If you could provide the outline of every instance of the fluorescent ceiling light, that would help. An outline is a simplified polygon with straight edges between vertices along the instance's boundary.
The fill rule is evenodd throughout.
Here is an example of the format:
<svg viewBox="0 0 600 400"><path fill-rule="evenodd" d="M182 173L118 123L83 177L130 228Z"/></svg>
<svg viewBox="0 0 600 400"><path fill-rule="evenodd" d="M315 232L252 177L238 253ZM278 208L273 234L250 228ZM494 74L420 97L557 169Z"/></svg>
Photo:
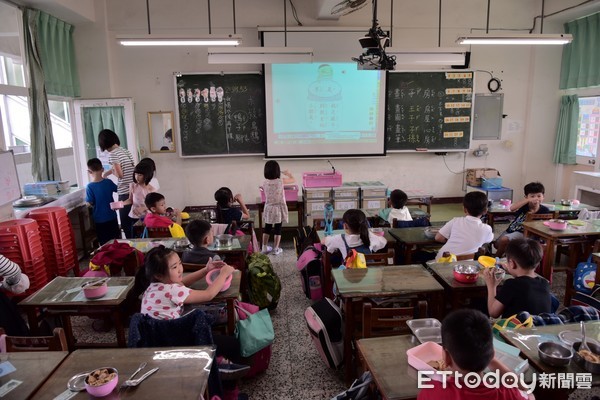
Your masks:
<svg viewBox="0 0 600 400"><path fill-rule="evenodd" d="M408 48L404 49L389 48L385 50L387 56L394 55L396 58L396 63L399 65L465 65L465 57L467 50L464 48L416 48L412 49Z"/></svg>
<svg viewBox="0 0 600 400"><path fill-rule="evenodd" d="M456 41L459 44L471 45L474 44L494 44L517 45L562 45L570 43L573 39L573 36L569 34L507 34L505 35L489 34L483 35L467 35L459 37Z"/></svg>
<svg viewBox="0 0 600 400"><path fill-rule="evenodd" d="M121 45L128 46L236 46L242 43L241 37L237 36L213 36L209 35L201 37L191 37L164 35L129 35L125 36L117 36L117 39Z"/></svg>
<svg viewBox="0 0 600 400"><path fill-rule="evenodd" d="M208 47L208 64L225 64L229 63L242 64L253 64L290 63L308 63L312 62L313 52L312 48L286 47L244 47L230 48Z"/></svg>

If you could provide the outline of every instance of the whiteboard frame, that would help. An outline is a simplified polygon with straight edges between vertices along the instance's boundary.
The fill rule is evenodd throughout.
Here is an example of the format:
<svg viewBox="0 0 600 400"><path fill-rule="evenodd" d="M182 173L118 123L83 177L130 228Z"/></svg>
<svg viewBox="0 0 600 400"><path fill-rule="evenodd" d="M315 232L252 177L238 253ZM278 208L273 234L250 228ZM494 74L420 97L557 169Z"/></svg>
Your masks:
<svg viewBox="0 0 600 400"><path fill-rule="evenodd" d="M186 75L232 75L251 74L255 74L264 76L264 65L260 71L234 71L192 72L173 72L173 94L176 122L178 135L181 135L181 131L177 87L177 78ZM204 158L227 157L257 157L264 158L266 153L255 153L227 154L192 155L182 155L183 147L181 137L179 137L179 146L177 146L177 153L180 158Z"/></svg>
<svg viewBox="0 0 600 400"><path fill-rule="evenodd" d="M13 150L9 150L5 151L0 151L0 156L4 155L5 154L10 153L12 158L14 169L15 176L17 181L17 184L19 192L19 197L12 200L10 200L4 203L0 203L0 207L2 207L7 205L11 205L15 202L14 201L18 200L23 197L22 191L19 179L16 161Z"/></svg>
<svg viewBox="0 0 600 400"><path fill-rule="evenodd" d="M387 153L447 153L452 152L454 153L467 152L471 149L471 145L473 140L474 110L475 106L474 101L475 101L476 83L476 71L469 69L441 69L437 70L433 69L421 70L415 70L407 69L405 70L386 71L390 74L410 72L421 72L425 73L429 72L433 73L436 72L469 72L473 73L473 79L472 77L473 85L472 91L471 121L469 135L469 147L460 149L437 149L417 150L413 149L399 150L393 150L387 149ZM386 120L386 124L384 128L387 134L387 117ZM387 92L386 95L386 102L385 106L387 111ZM388 86L386 81L386 91Z"/></svg>

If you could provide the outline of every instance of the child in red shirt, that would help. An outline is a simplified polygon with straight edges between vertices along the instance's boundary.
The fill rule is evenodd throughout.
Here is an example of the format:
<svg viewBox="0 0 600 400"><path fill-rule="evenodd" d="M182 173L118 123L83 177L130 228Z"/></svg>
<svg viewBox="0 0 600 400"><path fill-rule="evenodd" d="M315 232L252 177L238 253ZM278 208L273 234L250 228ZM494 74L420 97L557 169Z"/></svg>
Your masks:
<svg viewBox="0 0 600 400"><path fill-rule="evenodd" d="M449 314L443 321L441 330L443 347L443 361L446 367L444 371L453 371L448 375L443 375L444 381L431 380L426 382L429 387L421 389L418 396L418 400L436 400L440 399L451 400L455 399L468 400L482 399L489 400L516 400L535 399L534 394L529 395L515 387L489 387L481 382L478 386L466 385L464 380L457 377L459 372L463 377L471 372L482 376L484 369L489 368L492 372L498 370L500 375L505 374L512 371L494 357L493 337L491 325L488 318L482 312L472 309L460 309Z"/></svg>
<svg viewBox="0 0 600 400"><path fill-rule="evenodd" d="M181 225L182 219L180 210L174 209L175 222L170 217L166 216L167 212L166 209L165 198L162 194L155 192L150 192L145 198L145 204L149 211L149 213L145 216L144 221L145 226L149 228L164 228L171 227L174 222Z"/></svg>

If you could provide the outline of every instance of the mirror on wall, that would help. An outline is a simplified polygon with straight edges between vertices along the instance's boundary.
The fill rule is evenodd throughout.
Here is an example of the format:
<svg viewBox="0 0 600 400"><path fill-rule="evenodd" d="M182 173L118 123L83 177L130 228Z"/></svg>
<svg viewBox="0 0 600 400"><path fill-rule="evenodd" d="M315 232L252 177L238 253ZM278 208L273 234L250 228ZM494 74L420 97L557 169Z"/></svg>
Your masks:
<svg viewBox="0 0 600 400"><path fill-rule="evenodd" d="M174 138L175 136L173 132L173 112L165 112L160 111L156 112L148 112L149 135L150 141L150 150L152 153L171 152L175 152L176 150Z"/></svg>

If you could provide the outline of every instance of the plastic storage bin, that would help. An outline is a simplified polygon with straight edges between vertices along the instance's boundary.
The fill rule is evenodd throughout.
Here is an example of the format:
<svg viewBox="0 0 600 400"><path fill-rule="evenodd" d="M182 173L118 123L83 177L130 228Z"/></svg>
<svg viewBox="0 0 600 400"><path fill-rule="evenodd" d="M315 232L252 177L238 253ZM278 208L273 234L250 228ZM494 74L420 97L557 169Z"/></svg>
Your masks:
<svg viewBox="0 0 600 400"><path fill-rule="evenodd" d="M306 201L317 200L324 200L329 201L331 198L331 189L329 188L305 188L304 191L304 198Z"/></svg>
<svg viewBox="0 0 600 400"><path fill-rule="evenodd" d="M357 203L359 203L358 198L354 198L356 199L334 199L333 204L335 210L344 210L355 209L359 208Z"/></svg>
<svg viewBox="0 0 600 400"><path fill-rule="evenodd" d="M387 199L385 198L362 198L361 203L361 209L365 209L376 210L386 208L387 204Z"/></svg>
<svg viewBox="0 0 600 400"><path fill-rule="evenodd" d="M308 188L337 187L342 185L342 174L336 171L335 173L331 172L315 171L317 172L307 172L303 173L303 184L304 188Z"/></svg>

